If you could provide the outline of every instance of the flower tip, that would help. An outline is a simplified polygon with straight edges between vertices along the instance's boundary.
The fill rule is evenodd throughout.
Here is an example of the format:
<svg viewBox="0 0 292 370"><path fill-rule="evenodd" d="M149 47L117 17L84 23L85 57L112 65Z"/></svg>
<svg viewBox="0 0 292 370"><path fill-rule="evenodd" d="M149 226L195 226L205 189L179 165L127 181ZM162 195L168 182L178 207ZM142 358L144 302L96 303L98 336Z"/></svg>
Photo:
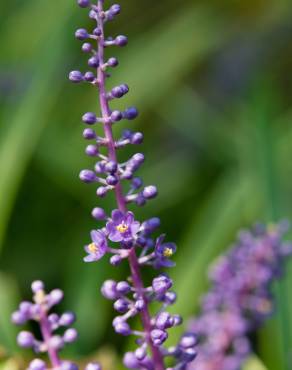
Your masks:
<svg viewBox="0 0 292 370"><path fill-rule="evenodd" d="M90 1L88 0L78 0L77 2L79 6L79 7L84 8L89 7L90 3Z"/></svg>
<svg viewBox="0 0 292 370"><path fill-rule="evenodd" d="M40 291L44 290L45 287L43 282L41 280L37 280L33 282L32 281L31 288L33 293L38 293L36 292Z"/></svg>

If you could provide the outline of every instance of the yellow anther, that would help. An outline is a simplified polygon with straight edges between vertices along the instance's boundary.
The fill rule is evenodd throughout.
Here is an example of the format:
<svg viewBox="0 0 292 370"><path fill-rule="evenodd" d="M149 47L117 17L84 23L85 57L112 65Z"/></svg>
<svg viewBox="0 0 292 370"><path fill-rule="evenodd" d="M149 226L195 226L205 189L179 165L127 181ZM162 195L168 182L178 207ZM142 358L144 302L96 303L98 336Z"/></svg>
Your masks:
<svg viewBox="0 0 292 370"><path fill-rule="evenodd" d="M163 252L164 257L171 257L173 254L173 250L170 248L165 248Z"/></svg>
<svg viewBox="0 0 292 370"><path fill-rule="evenodd" d="M34 297L34 301L38 304L42 304L45 303L46 299L46 295L44 291L43 290L39 290L35 293Z"/></svg>
<svg viewBox="0 0 292 370"><path fill-rule="evenodd" d="M95 243L92 243L88 245L88 249L90 253L96 253L97 251L97 247Z"/></svg>
<svg viewBox="0 0 292 370"><path fill-rule="evenodd" d="M116 225L116 229L121 233L125 233L128 229L128 226L126 224L122 223L117 226Z"/></svg>

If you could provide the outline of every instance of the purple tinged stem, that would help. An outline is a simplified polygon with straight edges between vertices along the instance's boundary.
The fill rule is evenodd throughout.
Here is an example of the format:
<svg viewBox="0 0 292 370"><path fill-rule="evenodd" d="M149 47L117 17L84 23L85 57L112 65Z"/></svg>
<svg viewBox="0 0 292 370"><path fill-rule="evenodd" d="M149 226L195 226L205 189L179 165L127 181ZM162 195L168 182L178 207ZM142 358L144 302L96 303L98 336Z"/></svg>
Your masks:
<svg viewBox="0 0 292 370"><path fill-rule="evenodd" d="M50 324L47 317L46 311L43 309L41 313L39 324L40 324L40 328L44 341L48 346L48 355L51 362L53 368L57 368L61 365L61 361L58 354L58 351L48 345L52 335Z"/></svg>
<svg viewBox="0 0 292 370"><path fill-rule="evenodd" d="M159 350L152 342L150 334L152 328L151 321L146 298L144 294L144 288L137 256L133 247L129 254L129 263L132 277L132 281L135 288L141 295L145 303L145 306L140 313L141 318L146 335L146 339L152 353L152 357L155 370L165 370L163 358ZM117 158L111 123L109 119L111 113L108 102L105 85L105 73L100 66L97 70L97 75L99 91L99 97L102 116L106 120L103 124L106 140L107 138L108 152L110 160L117 162ZM101 67L104 63L104 27L103 19L98 15L97 22L97 24L101 31L101 35L98 40L98 57ZM126 200L122 192L122 187L119 182L115 187L115 193L118 207L120 211L124 213L127 211ZM103 0L98 0L97 5L99 14L103 14Z"/></svg>

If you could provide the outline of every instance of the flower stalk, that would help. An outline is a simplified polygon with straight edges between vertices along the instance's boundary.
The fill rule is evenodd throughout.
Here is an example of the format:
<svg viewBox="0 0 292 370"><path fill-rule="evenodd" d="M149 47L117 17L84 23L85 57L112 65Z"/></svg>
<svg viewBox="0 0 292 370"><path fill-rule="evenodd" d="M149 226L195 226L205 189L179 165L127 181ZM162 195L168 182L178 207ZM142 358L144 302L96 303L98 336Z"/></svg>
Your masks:
<svg viewBox="0 0 292 370"><path fill-rule="evenodd" d="M117 157L110 118L111 113L107 97L105 85L105 72L102 67L104 64L104 44L105 40L104 31L104 22L101 16L103 13L103 1L99 0L97 4L97 26L101 32L100 36L98 39L98 52L99 66L97 69L97 78L99 90L99 98L102 116L104 124L104 132L107 140L108 156L111 161L117 162ZM145 332L147 341L152 353L155 369L160 370L165 370L163 358L157 347L154 346L151 340L151 335L150 335L152 326L148 308L148 304L143 292L144 288L139 265L134 247L130 252L128 257L133 285L139 295L141 295L144 302L144 306L140 313L141 318ZM125 214L127 210L125 199L123 195L120 181L115 187L116 203L117 201L118 209Z"/></svg>
<svg viewBox="0 0 292 370"><path fill-rule="evenodd" d="M96 206L91 213L96 220L105 222L105 226L91 232L91 243L85 246L86 253L85 262L95 262L107 254L111 254L110 263L117 267L124 259L128 260L131 274L127 281L117 282L109 280L104 283L101 290L105 297L114 301L114 308L120 314L113 321L113 326L116 332L122 335L138 335L137 343L139 347L133 352L127 353L124 358L124 365L131 369L166 370L164 359L168 355L176 358L175 370L181 370L196 356L194 335L189 341L181 341L176 348L167 349L162 346L168 336L167 329L182 323L180 315L171 315L165 311L168 305L173 304L176 299L175 293L169 290L172 286L172 280L164 273L153 278L152 286L145 287L142 278L141 268L146 265L150 265L155 269L174 266L171 258L177 247L172 243L163 243L165 234L155 239L152 235L160 225L160 221L157 217L141 222L137 221L133 213L128 210L128 203L134 203L140 207L158 194L154 185L143 187L143 181L134 175L145 160L143 153L137 153L124 163L118 163L117 150L129 144L137 145L143 142L143 133L125 130L120 139L116 140L113 134L113 125L118 121L135 119L139 113L135 107L130 107L122 112L111 108L110 103L128 93L129 89L128 85L122 84L107 92L106 81L109 76L108 69L118 66L118 60L114 57L105 59L105 49L113 46L124 47L128 41L126 36L120 35L114 38L105 36L104 25L115 18L120 13L121 7L116 3L108 9L104 9L104 0L99 0L94 4L87 0L78 0L79 7L90 8L89 17L96 22L92 34L84 29L78 29L75 34L76 38L82 41L88 40L96 40L96 49L87 41L82 46L82 50L90 55L88 66L95 69L96 75L91 72L72 71L68 78L73 82L88 82L98 89L100 115L90 112L85 113L82 118L83 122L88 125L102 124L103 136L99 136L93 128L85 129L83 135L86 140L92 140L96 142L87 146L85 154L98 159L93 170L82 170L79 178L86 183L98 183L97 195L102 198L112 190L115 194L117 208L108 216L104 209ZM128 321L136 315L140 316L143 328L142 333L130 328ZM150 315L149 306L154 300L162 303L162 309L154 316ZM124 194L122 186L123 180L130 183L129 190Z"/></svg>

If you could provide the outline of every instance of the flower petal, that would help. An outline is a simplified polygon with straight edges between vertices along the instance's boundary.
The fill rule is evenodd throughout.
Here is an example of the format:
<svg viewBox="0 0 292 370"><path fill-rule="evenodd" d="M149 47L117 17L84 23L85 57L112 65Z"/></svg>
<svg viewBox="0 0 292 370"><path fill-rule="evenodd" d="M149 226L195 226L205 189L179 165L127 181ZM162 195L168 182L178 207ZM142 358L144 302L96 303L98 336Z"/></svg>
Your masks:
<svg viewBox="0 0 292 370"><path fill-rule="evenodd" d="M161 234L156 240L156 247L157 247L162 244L164 240L166 235L165 234Z"/></svg>
<svg viewBox="0 0 292 370"><path fill-rule="evenodd" d="M90 233L92 241L98 245L100 245L100 244L105 242L106 240L104 234L99 230L94 230Z"/></svg>
<svg viewBox="0 0 292 370"><path fill-rule="evenodd" d="M121 223L124 218L124 214L119 210L118 211L117 209L112 211L111 215L113 222L117 224Z"/></svg>
<svg viewBox="0 0 292 370"><path fill-rule="evenodd" d="M134 214L130 211L129 210L126 214L124 219L126 224L129 225L131 225L134 221Z"/></svg>
<svg viewBox="0 0 292 370"><path fill-rule="evenodd" d="M130 226L131 233L133 236L137 234L140 228L140 223L138 221L134 221Z"/></svg>
<svg viewBox="0 0 292 370"><path fill-rule="evenodd" d="M111 241L115 242L119 242L123 240L123 237L121 233L116 230L114 230L111 232L110 233L108 237Z"/></svg>
<svg viewBox="0 0 292 370"><path fill-rule="evenodd" d="M94 255L97 259L98 260L102 258L105 254L107 250L106 246L102 245L104 246L100 246L97 251L98 252L94 253Z"/></svg>
<svg viewBox="0 0 292 370"><path fill-rule="evenodd" d="M95 255L91 254L88 255L83 258L84 262L94 262L100 259L98 258L96 258Z"/></svg>

